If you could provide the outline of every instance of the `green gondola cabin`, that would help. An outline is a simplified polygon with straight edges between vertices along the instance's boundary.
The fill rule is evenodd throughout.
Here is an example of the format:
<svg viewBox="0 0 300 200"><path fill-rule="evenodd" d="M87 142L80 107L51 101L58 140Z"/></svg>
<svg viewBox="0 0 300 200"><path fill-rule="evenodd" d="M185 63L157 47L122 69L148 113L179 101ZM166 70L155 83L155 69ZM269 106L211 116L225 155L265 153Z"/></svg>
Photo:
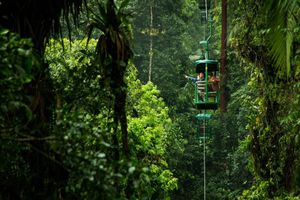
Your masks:
<svg viewBox="0 0 300 200"><path fill-rule="evenodd" d="M205 59L203 60L197 60L195 64L196 64L196 74L203 73L205 77L204 81L202 81L203 87L199 91L199 87L201 87L201 82L200 85L198 80L195 84L194 99L194 103L197 109L204 110L214 110L218 109L220 97L220 88L219 84L220 80L218 79L219 75L219 65L218 61L214 60Z"/></svg>

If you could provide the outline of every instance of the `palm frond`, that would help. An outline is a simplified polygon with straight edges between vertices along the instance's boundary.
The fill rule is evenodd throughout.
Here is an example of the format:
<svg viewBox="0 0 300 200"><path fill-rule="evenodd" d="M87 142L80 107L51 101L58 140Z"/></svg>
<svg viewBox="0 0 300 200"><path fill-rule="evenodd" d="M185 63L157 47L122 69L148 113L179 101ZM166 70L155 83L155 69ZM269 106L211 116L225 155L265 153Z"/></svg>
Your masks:
<svg viewBox="0 0 300 200"><path fill-rule="evenodd" d="M118 10L122 10L126 8L129 4L130 0L126 0L122 1L122 2Z"/></svg>
<svg viewBox="0 0 300 200"><path fill-rule="evenodd" d="M280 73L279 74L283 75L290 76L291 70L291 50L294 39L293 32L294 29L297 24L297 20L295 17L294 13L299 6L297 0L280 0L282 1L274 0L267 0L265 3L265 7L263 8L267 14L267 25L270 30L268 34L268 44L270 47L270 53L276 67Z"/></svg>
<svg viewBox="0 0 300 200"><path fill-rule="evenodd" d="M106 57L109 53L114 59L120 60L127 59L125 55L130 55L132 51L128 44L129 44L130 33L129 26L128 16L124 11L129 2L128 0L124 0L119 8L116 6L113 0L107 0L105 5L98 1L97 9L98 8L97 13L92 12L93 16L87 28L88 34L88 42L92 36L93 30L97 29L102 32L101 39L99 37L97 51L100 57ZM106 52L101 54L101 51Z"/></svg>
<svg viewBox="0 0 300 200"><path fill-rule="evenodd" d="M291 52L292 44L294 40L294 37L292 31L293 30L289 30L293 23L292 21L288 20L290 24L285 25L288 28L282 28L279 26L276 31L271 31L269 34L269 42L268 42L271 47L271 51L270 52L275 64L278 69L280 73L278 74L284 74L289 77L291 70Z"/></svg>

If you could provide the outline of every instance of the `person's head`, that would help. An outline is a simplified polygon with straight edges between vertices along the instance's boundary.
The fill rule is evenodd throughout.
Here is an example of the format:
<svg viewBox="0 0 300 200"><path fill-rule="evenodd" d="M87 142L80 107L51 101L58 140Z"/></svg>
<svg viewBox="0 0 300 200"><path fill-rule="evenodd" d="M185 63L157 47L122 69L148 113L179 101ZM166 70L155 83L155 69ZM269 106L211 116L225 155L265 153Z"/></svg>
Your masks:
<svg viewBox="0 0 300 200"><path fill-rule="evenodd" d="M204 78L204 73L202 72L200 72L198 76L200 77L198 78Z"/></svg>

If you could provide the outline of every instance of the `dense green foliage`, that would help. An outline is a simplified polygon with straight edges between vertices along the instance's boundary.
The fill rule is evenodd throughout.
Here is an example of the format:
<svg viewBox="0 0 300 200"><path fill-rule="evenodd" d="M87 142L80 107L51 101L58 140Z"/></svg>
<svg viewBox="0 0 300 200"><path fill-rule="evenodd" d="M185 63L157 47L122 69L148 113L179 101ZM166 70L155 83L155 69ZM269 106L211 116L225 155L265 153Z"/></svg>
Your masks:
<svg viewBox="0 0 300 200"><path fill-rule="evenodd" d="M28 104L32 96L28 95L26 91L24 91L24 86L32 82L34 78L33 74L39 69L39 65L38 58L34 55L31 41L27 39L21 39L17 34L11 33L6 29L0 28L0 37L1 51L0 55L1 79L0 83L1 93L1 108L0 112L1 136L1 165L0 175L2 191L0 197L3 198L8 194L5 193L16 188L25 196L31 193L32 188L21 187L22 185L26 186L30 181L27 177L34 174L29 168L26 157L17 156L25 153L26 152L30 153L30 143L23 143L35 138L31 134L36 130L31 130L28 126L35 116L33 116Z"/></svg>
<svg viewBox="0 0 300 200"><path fill-rule="evenodd" d="M299 190L298 174L299 152L298 138L299 130L299 106L298 102L299 86L298 43L297 33L298 19L291 16L294 13L299 12L299 8L291 4L286 1L279 2L273 1L268 1L264 3L258 3L254 1L242 1L233 5L239 14L244 11L245 15L235 16L235 31L231 40L239 58L244 61L247 69L251 71L251 78L248 83L248 89L254 92L253 101L249 108L253 111L248 115L248 127L251 134L249 140L249 149L252 153L250 163L250 168L256 179L255 183L251 189L244 192L241 199L272 199L276 197L281 198L286 194L291 193L298 194ZM279 15L272 19L274 12ZM288 22L288 24L283 23L284 17ZM289 13L283 17L281 12ZM286 38L280 36L285 32Z"/></svg>
<svg viewBox="0 0 300 200"><path fill-rule="evenodd" d="M128 99L128 129L132 156L129 162L123 158L118 161L111 156L117 147L121 151L120 147L113 146L112 135L114 126L110 92L98 84L101 78L97 69L89 67L91 53L95 48L96 40L90 41L88 49L84 50L86 40L72 42L72 47L64 50L58 43L51 44L47 54L54 83L58 91L60 108L57 112L56 127L56 133L62 143L54 144L60 154L64 155L63 160L70 172L70 182L67 188L73 195L80 195L81 199L116 198L117 193L114 188L114 184L119 181L124 190L130 180L134 185L134 196L138 199L147 199L155 193L167 197L168 191L176 188L176 180L168 169L168 165L165 161L165 154L169 129L171 125L171 121L168 116L168 111L159 95L158 90L150 83L144 86L136 79L136 72L133 66L129 68L127 81L129 94ZM118 140L121 140L121 134L118 130ZM60 59L63 52L65 59ZM113 170L118 167L118 174ZM64 39L65 44L70 43ZM144 160L140 164L138 160Z"/></svg>

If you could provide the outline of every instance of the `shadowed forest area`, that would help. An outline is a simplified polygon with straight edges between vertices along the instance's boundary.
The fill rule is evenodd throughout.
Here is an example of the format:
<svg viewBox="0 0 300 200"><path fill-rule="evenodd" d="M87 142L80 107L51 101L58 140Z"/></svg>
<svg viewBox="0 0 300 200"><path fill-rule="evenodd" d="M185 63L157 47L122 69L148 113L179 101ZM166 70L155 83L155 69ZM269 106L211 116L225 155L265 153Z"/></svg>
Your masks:
<svg viewBox="0 0 300 200"><path fill-rule="evenodd" d="M294 0L237 0L42 0L0 0L0 199L7 200L146 200L198 200L202 199L221 200L266 200L300 200L300 0ZM219 82L214 92L208 91L208 64L214 67ZM202 100L197 100L200 96L197 74L201 72L203 62L204 77L203 86L206 90ZM212 107L200 107L208 105L213 98Z"/></svg>

